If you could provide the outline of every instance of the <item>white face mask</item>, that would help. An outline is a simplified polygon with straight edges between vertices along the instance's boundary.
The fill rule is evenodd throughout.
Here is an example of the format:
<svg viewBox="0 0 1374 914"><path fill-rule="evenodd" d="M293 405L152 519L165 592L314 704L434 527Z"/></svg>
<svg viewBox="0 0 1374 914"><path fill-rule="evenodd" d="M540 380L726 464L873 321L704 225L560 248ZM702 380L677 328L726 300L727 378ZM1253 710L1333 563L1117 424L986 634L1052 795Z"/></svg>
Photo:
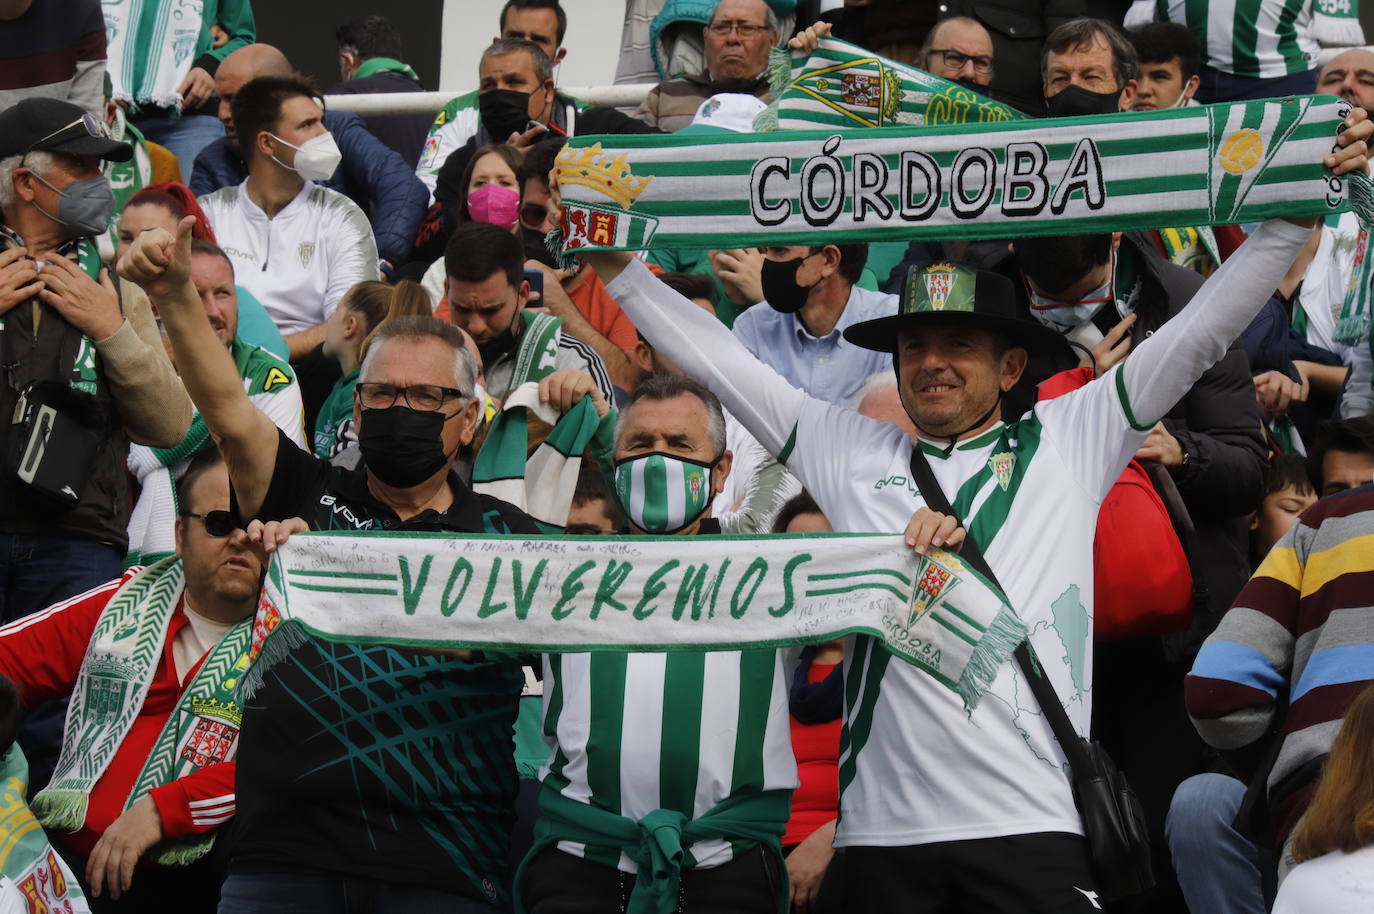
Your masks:
<svg viewBox="0 0 1374 914"><path fill-rule="evenodd" d="M1030 312L1042 325L1061 332L1067 332L1088 322L1107 304L1115 301L1115 275L1117 260L1112 254L1107 281L1076 302L1062 302L1044 295L1035 290L1023 274L1023 280L1030 302Z"/></svg>
<svg viewBox="0 0 1374 914"><path fill-rule="evenodd" d="M294 166L282 162L274 156L273 159L285 167L295 171L305 179L318 182L327 181L339 166L342 156L331 133L326 132L308 140L300 146L294 146L274 134L269 134L272 138L296 151Z"/></svg>

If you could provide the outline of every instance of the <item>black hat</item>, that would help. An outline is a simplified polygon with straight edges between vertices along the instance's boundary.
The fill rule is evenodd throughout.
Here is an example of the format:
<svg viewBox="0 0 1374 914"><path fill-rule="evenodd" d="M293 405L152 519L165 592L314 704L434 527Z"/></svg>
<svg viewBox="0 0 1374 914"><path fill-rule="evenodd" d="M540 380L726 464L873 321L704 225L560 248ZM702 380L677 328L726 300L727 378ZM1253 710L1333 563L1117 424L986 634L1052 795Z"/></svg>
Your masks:
<svg viewBox="0 0 1374 914"><path fill-rule="evenodd" d="M77 105L51 98L26 98L0 113L0 158L23 154L33 150L43 150L75 156L93 156L116 162L127 162L133 157L132 145L112 139L104 123Z"/></svg>
<svg viewBox="0 0 1374 914"><path fill-rule="evenodd" d="M997 332L1016 346L1024 347L1033 354L1071 355L1068 344L1059 332L1018 315L1014 290L1010 281L1001 275L947 262L910 266L901 288L898 314L853 324L844 331L844 338L855 345L871 350L892 353L896 348L898 331L906 327L932 323L956 323Z"/></svg>

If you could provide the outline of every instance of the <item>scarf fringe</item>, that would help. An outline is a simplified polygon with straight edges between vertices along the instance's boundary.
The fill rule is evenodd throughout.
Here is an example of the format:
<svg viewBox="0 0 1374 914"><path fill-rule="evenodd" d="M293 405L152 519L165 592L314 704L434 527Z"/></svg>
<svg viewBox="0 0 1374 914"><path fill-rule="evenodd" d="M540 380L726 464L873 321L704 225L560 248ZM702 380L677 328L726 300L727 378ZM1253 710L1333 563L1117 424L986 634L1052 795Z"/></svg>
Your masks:
<svg viewBox="0 0 1374 914"><path fill-rule="evenodd" d="M31 810L44 828L76 833L85 823L88 806L88 796L81 791L73 790L43 790L30 803Z"/></svg>
<svg viewBox="0 0 1374 914"><path fill-rule="evenodd" d="M963 700L966 713L971 715L978 705L982 696L990 687L1018 645L1028 637L1028 631L1024 623L1008 608L1003 608L996 616L984 635L972 652L958 682L956 690Z"/></svg>
<svg viewBox="0 0 1374 914"><path fill-rule="evenodd" d="M1348 196L1352 211L1356 214L1362 227L1367 229L1374 225L1374 178L1362 171L1356 171L1344 176L1347 183Z"/></svg>
<svg viewBox="0 0 1374 914"><path fill-rule="evenodd" d="M263 640L260 652L247 671L241 678L235 690L235 697L241 705L250 700L264 683L266 672L273 666L287 657L292 651L308 642L309 637L303 626L295 620L286 619Z"/></svg>
<svg viewBox="0 0 1374 914"><path fill-rule="evenodd" d="M160 849L155 847L153 851L153 859L161 865L173 867L184 867L190 865L206 855L210 851L215 839L215 832L201 836L200 840L180 839L169 842L164 842L167 846Z"/></svg>

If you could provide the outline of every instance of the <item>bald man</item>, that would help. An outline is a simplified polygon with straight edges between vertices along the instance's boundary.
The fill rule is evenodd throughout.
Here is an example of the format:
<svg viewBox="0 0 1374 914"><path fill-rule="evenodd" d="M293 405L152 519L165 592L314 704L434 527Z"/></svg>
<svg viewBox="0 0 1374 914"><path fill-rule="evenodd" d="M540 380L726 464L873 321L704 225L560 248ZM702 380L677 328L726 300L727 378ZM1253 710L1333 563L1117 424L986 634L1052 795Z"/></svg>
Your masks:
<svg viewBox="0 0 1374 914"><path fill-rule="evenodd" d="M1374 52L1356 47L1343 52L1335 57L1320 71L1316 93L1338 95L1356 105L1364 107L1374 103Z"/></svg>
<svg viewBox="0 0 1374 914"><path fill-rule="evenodd" d="M354 113L325 111L324 123L342 153L342 162L331 178L321 184L350 198L369 216L384 274L410 259L412 244L429 202L429 193L400 155L380 142ZM189 183L196 196L204 196L226 186L240 185L248 176L248 169L234 136L230 110L234 96L248 81L259 77L292 75L294 69L283 53L273 46L259 43L246 46L228 55L215 74L215 91L220 99L217 114L228 135L207 146L196 159Z"/></svg>
<svg viewBox="0 0 1374 914"><path fill-rule="evenodd" d="M955 17L940 21L929 33L918 58L917 66L939 77L971 86L984 87L991 83L993 76L994 51L991 35L978 21L967 17Z"/></svg>

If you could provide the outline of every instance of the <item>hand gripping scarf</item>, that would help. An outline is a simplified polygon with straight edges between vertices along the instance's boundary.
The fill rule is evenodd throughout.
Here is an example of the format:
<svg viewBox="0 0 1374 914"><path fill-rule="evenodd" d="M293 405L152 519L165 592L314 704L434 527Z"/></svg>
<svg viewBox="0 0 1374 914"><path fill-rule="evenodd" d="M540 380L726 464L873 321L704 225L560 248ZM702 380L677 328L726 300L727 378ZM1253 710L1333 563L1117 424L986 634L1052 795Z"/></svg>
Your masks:
<svg viewBox="0 0 1374 914"><path fill-rule="evenodd" d="M33 811L45 827L75 832L85 821L90 791L106 771L141 710L155 672L164 652L168 627L185 587L181 562L173 556L142 569L120 587L100 615L84 657L68 711L60 756L50 784L33 799ZM126 802L126 809L148 792L208 765L233 759L242 712L233 692L249 661L252 619L239 622L210 650L154 744ZM150 851L151 858L165 865L187 865L208 852L214 839L214 832L161 842Z"/></svg>
<svg viewBox="0 0 1374 914"><path fill-rule="evenodd" d="M736 134L575 137L559 155L555 171L563 200L563 233L550 239L565 254L581 249L633 250L648 247L712 248L811 243L819 230L834 243L927 239L980 239L1238 223L1283 216L1322 215L1354 208L1366 217L1371 211L1368 176L1335 178L1321 163L1351 106L1335 97L1306 97L1033 122L1013 121L942 126Z"/></svg>
<svg viewBox="0 0 1374 914"><path fill-rule="evenodd" d="M178 90L191 68L202 30L203 0L102 0L108 43L108 57L113 88L112 100L128 103L135 112L144 105L180 110L183 99Z"/></svg>
<svg viewBox="0 0 1374 914"><path fill-rule="evenodd" d="M869 635L959 695L970 713L1027 630L1002 595L955 555L939 550L917 556L900 535L641 536L533 538L412 533L388 534L298 534L274 555L256 623L263 646L244 683L249 695L267 668L308 635L336 642L375 643L435 649L483 649L508 653L738 650L824 642L853 633Z"/></svg>

